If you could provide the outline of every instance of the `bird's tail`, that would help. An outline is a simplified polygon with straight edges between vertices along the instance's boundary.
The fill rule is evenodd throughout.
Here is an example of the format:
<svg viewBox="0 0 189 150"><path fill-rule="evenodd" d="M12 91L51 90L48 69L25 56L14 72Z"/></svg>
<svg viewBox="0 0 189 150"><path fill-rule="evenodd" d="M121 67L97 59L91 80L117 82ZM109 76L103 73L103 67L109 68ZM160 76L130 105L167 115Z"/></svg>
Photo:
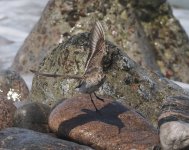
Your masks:
<svg viewBox="0 0 189 150"><path fill-rule="evenodd" d="M67 75L57 74L53 74L41 73L35 70L30 70L31 72L38 76L52 77L56 78L59 77L66 79L79 79L77 80L83 79L83 77L78 75Z"/></svg>

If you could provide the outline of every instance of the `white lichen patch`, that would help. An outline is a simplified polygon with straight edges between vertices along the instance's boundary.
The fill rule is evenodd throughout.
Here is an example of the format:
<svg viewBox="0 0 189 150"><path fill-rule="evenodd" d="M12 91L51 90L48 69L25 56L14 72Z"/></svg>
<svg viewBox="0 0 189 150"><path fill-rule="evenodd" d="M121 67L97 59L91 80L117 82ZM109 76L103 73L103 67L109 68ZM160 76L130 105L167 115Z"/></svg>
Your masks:
<svg viewBox="0 0 189 150"><path fill-rule="evenodd" d="M73 88L75 88L77 84L75 86L75 79L67 79L62 82L61 83L62 94L65 96L67 95L67 96L73 92L69 91Z"/></svg>
<svg viewBox="0 0 189 150"><path fill-rule="evenodd" d="M58 44L59 44L63 43L64 39L62 34L61 33L60 38L58 42Z"/></svg>
<svg viewBox="0 0 189 150"><path fill-rule="evenodd" d="M69 90L70 89L69 84L62 84L62 89L64 93L67 93Z"/></svg>
<svg viewBox="0 0 189 150"><path fill-rule="evenodd" d="M1 90L0 88L0 92L4 92Z"/></svg>
<svg viewBox="0 0 189 150"><path fill-rule="evenodd" d="M10 89L7 94L7 99L10 100L16 101L20 101L21 95L13 89Z"/></svg>

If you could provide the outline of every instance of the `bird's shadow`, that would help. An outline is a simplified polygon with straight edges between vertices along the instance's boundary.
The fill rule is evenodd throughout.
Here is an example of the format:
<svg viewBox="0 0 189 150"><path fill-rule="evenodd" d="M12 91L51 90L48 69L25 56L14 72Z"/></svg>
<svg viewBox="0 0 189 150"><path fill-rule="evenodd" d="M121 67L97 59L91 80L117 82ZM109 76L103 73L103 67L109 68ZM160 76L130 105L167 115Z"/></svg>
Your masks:
<svg viewBox="0 0 189 150"><path fill-rule="evenodd" d="M81 114L71 119L65 121L61 123L58 129L58 136L61 138L68 138L70 131L76 127L80 126L92 121L97 121L112 125L117 127L118 129L118 133L120 133L121 129L125 126L121 119L120 120L119 115L128 111L130 110L125 107L118 102L112 102L110 103L109 103L100 109L99 108L100 113L98 112L87 109L82 109L82 112L85 112L85 114Z"/></svg>

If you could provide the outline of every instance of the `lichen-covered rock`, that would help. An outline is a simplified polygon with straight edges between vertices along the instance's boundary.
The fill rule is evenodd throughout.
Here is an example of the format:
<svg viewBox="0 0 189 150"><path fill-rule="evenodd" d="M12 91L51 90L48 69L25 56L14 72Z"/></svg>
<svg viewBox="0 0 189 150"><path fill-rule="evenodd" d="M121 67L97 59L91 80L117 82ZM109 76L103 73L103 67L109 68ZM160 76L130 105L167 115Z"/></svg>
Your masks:
<svg viewBox="0 0 189 150"><path fill-rule="evenodd" d="M187 74L189 67L188 59L189 53L189 42L185 32L184 31L177 20L173 17L171 9L165 0L110 0L112 1L90 0L86 1L82 0L78 1L72 0L69 1L65 0L50 0L43 13L41 18L21 47L12 65L12 67L18 71L27 72L32 68L37 69L39 64L46 54L52 50L60 40L61 34L63 40L75 34L90 30L93 23L94 18L97 20L102 20L107 28L106 33L107 38L123 48L124 51L134 60L144 66L157 71L161 70L164 75L169 78L185 82L189 82L189 77Z"/></svg>
<svg viewBox="0 0 189 150"><path fill-rule="evenodd" d="M35 102L34 102L32 103L31 103L24 105L17 109L14 116L14 125L15 127L31 129L32 130L42 132L49 132L48 121L48 117L50 112L50 108L47 105Z"/></svg>
<svg viewBox="0 0 189 150"><path fill-rule="evenodd" d="M126 5L122 4L122 2L116 1L104 1L96 0L91 3L91 1L75 1L73 0L69 1L51 0L47 5L40 20L33 30L30 35L26 40L24 44L19 51L17 55L13 64L13 68L23 72L27 72L29 68L37 69L39 63L47 52L51 51L56 45L60 39L62 34L63 40L72 35L83 32L90 29L94 19L92 18L98 18L99 20L103 20L107 27L108 28L107 33L108 38L116 42L120 46L124 47L129 55L138 62L157 69L154 58L152 57L148 57L150 63L146 62L144 57L147 56L142 54L141 50L148 46L147 45L144 47L142 43L136 43L137 34L133 34L130 30L131 25L127 23L129 18L127 13ZM150 55L154 56L153 51L148 51ZM141 30L141 25L138 26ZM143 43L145 38L143 37ZM136 41L131 41L134 39Z"/></svg>
<svg viewBox="0 0 189 150"><path fill-rule="evenodd" d="M120 49L111 43L111 42L106 41L107 54L103 60L103 68L106 75L106 80L102 87L98 91L103 95L110 95L116 99L123 98L122 104L123 102L139 111L152 122L157 125L157 122L163 100L168 96L172 95L173 96L180 95L184 93L187 94L180 87L168 80L148 70L143 68L138 65L132 60ZM84 65L86 61L89 51L89 33L83 33L72 37L67 41L61 44L50 53L39 66L39 72L48 73L55 74L53 73L62 74L75 74L82 75L84 71ZM33 78L33 83L30 95L30 99L33 101L37 101L45 103L49 105L56 103L60 99L65 98L69 98L76 94L75 88L79 83L78 81L73 79L53 78L49 78L42 76L37 76Z"/></svg>
<svg viewBox="0 0 189 150"><path fill-rule="evenodd" d="M60 137L64 138L68 138L74 141L78 142L82 144L91 146L95 149L105 149L112 150L119 149L123 150L134 149L140 150L145 149L152 149L158 146L159 142L159 138L157 130L147 121L137 113L126 107L125 107L118 102L116 102L108 98L100 97L104 99L104 102L97 100L93 97L95 104L99 110L99 112L96 112L92 103L89 95L79 95L77 96L66 100L53 109L49 117L49 125L52 131L56 132Z"/></svg>
<svg viewBox="0 0 189 150"><path fill-rule="evenodd" d="M12 101L11 103L11 101L0 98L0 130L1 130L8 127L12 127L14 118L14 114L16 110L16 108L13 103Z"/></svg>
<svg viewBox="0 0 189 150"><path fill-rule="evenodd" d="M1 70L0 73L0 97L1 97L8 100L17 101L22 101L27 100L29 93L28 87L27 86L25 82L21 76L16 71L10 70Z"/></svg>
<svg viewBox="0 0 189 150"><path fill-rule="evenodd" d="M43 133L39 133L31 130L26 129L14 128L8 128L1 131L0 132L0 145L1 149L22 150L65 150L92 150L92 148L75 143L59 139Z"/></svg>
<svg viewBox="0 0 189 150"><path fill-rule="evenodd" d="M169 5L164 4L157 8L159 9L152 7L142 7L140 6L138 7L142 12L143 17L140 17L141 23L145 32L145 34L155 49L156 57L155 55L156 61L156 62L160 68L162 74L168 78L175 80L176 80L189 83L189 78L187 74L189 67L189 63L188 59L189 55L189 40L187 35L183 28L180 24L178 20L173 16L171 9ZM148 18L148 20L147 20L142 18ZM148 17L150 16L155 16L153 17Z"/></svg>

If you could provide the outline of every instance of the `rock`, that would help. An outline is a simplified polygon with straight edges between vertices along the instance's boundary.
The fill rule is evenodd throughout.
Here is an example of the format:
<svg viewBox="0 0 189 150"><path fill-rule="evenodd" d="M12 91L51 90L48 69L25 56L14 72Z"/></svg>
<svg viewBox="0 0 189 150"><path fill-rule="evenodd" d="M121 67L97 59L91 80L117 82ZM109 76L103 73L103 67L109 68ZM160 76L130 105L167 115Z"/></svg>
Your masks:
<svg viewBox="0 0 189 150"><path fill-rule="evenodd" d="M176 150L185 148L185 149L189 148L189 102L189 97L183 96L176 96L172 97L167 97L163 104L162 109L161 115L159 117L160 139L163 150Z"/></svg>
<svg viewBox="0 0 189 150"><path fill-rule="evenodd" d="M49 125L53 132L57 132L58 135L63 138L67 138L85 145L89 145L95 149L106 149L111 150L120 149L124 150L133 149L152 149L158 145L159 139L157 130L150 125L148 121L135 112L119 103L108 98L104 98L105 102L95 100L95 104L100 111L100 113L96 112L93 105L90 100L90 95L79 95L77 96L66 100L54 108L49 117Z"/></svg>
<svg viewBox="0 0 189 150"><path fill-rule="evenodd" d="M22 101L27 100L29 93L28 87L27 86L25 82L22 78L16 71L10 70L3 70L1 71L0 72L0 97L2 97L9 100L16 101Z"/></svg>
<svg viewBox="0 0 189 150"><path fill-rule="evenodd" d="M53 150L77 150L91 150L93 149L86 146L81 145L71 142L55 138L49 135L48 135L41 133L40 133L26 129L14 128L8 128L0 132L0 147L4 149L19 150L48 150L46 149Z"/></svg>
<svg viewBox="0 0 189 150"><path fill-rule="evenodd" d="M73 35L90 30L94 20L103 20L104 24L106 24L106 34L108 39L123 48L124 51L134 60L138 63L144 66L152 69L156 71L161 71L163 75L173 79L185 82L189 82L189 76L186 75L189 69L188 55L189 41L187 36L180 24L172 14L171 8L165 0L141 0L140 2L137 0L119 0L105 1L97 0L81 1L69 0L71 1L63 0L50 0L45 9L40 20L27 38L17 54L11 68L24 73L28 72L32 68L36 70L42 59L56 47L56 45L60 40L61 34L63 41ZM172 71L171 75L166 73Z"/></svg>
<svg viewBox="0 0 189 150"><path fill-rule="evenodd" d="M17 109L14 116L14 125L15 127L31 129L32 130L42 132L49 132L48 121L48 117L50 112L50 108L47 105L35 102L34 102L32 103L31 103L24 105Z"/></svg>
<svg viewBox="0 0 189 150"><path fill-rule="evenodd" d="M13 103L12 101L11 103L11 101L0 98L0 130L1 130L8 127L12 127L13 123L14 114L16 110L16 108Z"/></svg>
<svg viewBox="0 0 189 150"><path fill-rule="evenodd" d="M188 123L181 121L170 121L172 122L167 122L161 125L160 128L160 137L161 145L163 149L164 150L181 150L179 149L185 150L189 149L189 123Z"/></svg>
<svg viewBox="0 0 189 150"><path fill-rule="evenodd" d="M15 104L13 105L15 105L17 109L27 104L32 103L28 101L17 101L13 103Z"/></svg>
<svg viewBox="0 0 189 150"><path fill-rule="evenodd" d="M127 56L123 51L113 44L107 40L106 46L108 53L103 59L103 69L106 76L106 80L98 92L102 95L108 95L114 97L116 100L121 98L127 101L122 101L121 103L127 106L130 106L140 112L150 121L157 127L157 123L158 117L160 113L162 104L165 98L171 95L174 96L183 94L188 95L182 88L163 77L155 73L150 70L143 68ZM84 71L84 65L86 61L89 51L89 38L90 38L88 33L83 33L70 37L69 40L61 44L50 53L39 66L39 72L46 73L55 74L61 74L82 75ZM70 98L79 93L74 88L80 83L76 80L72 79L54 78L50 78L42 76L35 76L33 80L32 88L30 94L30 100L44 103L50 106L54 105L59 99L66 98Z"/></svg>
<svg viewBox="0 0 189 150"><path fill-rule="evenodd" d="M153 47L155 48L155 52L156 56L155 55L156 62L158 65L162 74L166 77L170 79L189 83L189 79L185 74L187 69L188 71L189 67L189 62L187 58L189 55L189 40L187 35L183 28L180 24L178 20L173 16L170 6L165 3L164 4L159 6L157 12L157 9L152 7L145 6L145 9L143 6L139 6L140 14L142 14L140 18L142 20L141 22L144 30L147 37L152 43ZM160 2L162 1L166 1L164 0L160 0ZM146 0L142 0L141 3L144 1ZM150 1L146 2L154 2Z"/></svg>

